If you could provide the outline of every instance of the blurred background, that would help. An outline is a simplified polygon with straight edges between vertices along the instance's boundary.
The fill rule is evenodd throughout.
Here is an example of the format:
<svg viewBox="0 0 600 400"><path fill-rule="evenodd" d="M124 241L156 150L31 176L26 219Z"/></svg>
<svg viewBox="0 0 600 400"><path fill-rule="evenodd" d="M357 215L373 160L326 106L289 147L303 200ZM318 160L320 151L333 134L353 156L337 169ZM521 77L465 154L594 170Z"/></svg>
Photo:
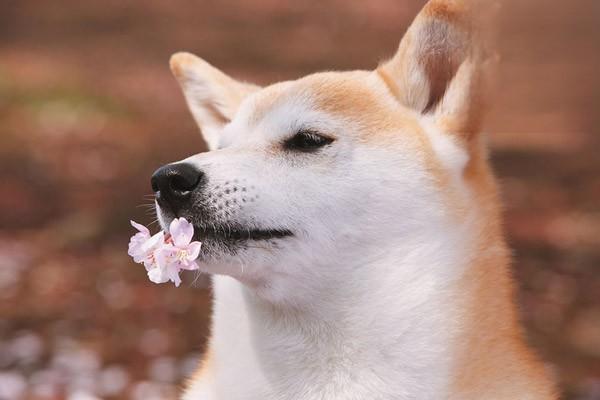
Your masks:
<svg viewBox="0 0 600 400"><path fill-rule="evenodd" d="M394 52L402 34L425 1L409 0L311 0L299 2L270 0L78 1L2 0L0 15L0 353L0 399L175 399L184 379L192 371L205 343L211 296L205 284L194 284L192 273L180 288L150 284L142 267L132 263L126 253L131 218L146 224L154 219L140 205L151 203L149 177L156 167L205 149L168 66L169 55L182 49L194 52L234 76L263 84L298 77L317 70L371 68ZM560 381L567 400L600 399L600 117L600 1L506 0L501 11L499 89L491 99L494 106L487 124L493 150L492 159L503 184L509 240L514 251L514 272L519 284L519 303L530 341L546 359Z"/></svg>

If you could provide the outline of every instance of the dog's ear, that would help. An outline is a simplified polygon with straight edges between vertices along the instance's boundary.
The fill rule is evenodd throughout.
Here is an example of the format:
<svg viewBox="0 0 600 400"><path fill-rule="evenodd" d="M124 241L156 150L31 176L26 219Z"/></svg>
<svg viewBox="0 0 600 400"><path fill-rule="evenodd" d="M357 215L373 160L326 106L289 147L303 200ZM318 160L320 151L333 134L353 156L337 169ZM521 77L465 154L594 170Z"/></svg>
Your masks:
<svg viewBox="0 0 600 400"><path fill-rule="evenodd" d="M495 2L488 0L430 0L408 30L393 58L381 66L378 70L394 94L403 105L424 114L432 115L436 123L443 130L457 134L467 139L479 131L483 109L483 93L487 75L485 72L490 59L488 55L489 43L489 22L492 21L493 10L497 9Z"/></svg>
<svg viewBox="0 0 600 400"><path fill-rule="evenodd" d="M253 85L240 82L230 77L205 61L189 53L176 53L171 57L170 66L182 89L186 100L193 116L200 128L209 150L214 150L218 146L220 131L234 116L240 104L244 98L260 88Z"/></svg>

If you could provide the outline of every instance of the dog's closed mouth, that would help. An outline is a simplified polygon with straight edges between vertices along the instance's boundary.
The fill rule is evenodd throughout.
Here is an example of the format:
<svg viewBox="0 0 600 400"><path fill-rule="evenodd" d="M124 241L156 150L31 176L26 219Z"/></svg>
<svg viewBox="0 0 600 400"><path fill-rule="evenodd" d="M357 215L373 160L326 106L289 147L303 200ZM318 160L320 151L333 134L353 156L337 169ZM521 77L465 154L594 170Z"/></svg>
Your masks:
<svg viewBox="0 0 600 400"><path fill-rule="evenodd" d="M254 229L230 226L212 226L208 227L204 226L196 226L196 235L199 240L204 240L214 238L214 239L238 241L239 240L267 240L288 237L293 235L291 231L283 229Z"/></svg>

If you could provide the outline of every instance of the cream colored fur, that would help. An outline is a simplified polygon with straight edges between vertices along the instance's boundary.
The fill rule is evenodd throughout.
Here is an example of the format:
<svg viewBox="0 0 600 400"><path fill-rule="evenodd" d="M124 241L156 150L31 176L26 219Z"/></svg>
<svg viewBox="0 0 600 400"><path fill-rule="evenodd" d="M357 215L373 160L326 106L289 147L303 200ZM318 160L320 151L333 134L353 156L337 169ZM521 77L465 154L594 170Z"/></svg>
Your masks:
<svg viewBox="0 0 600 400"><path fill-rule="evenodd" d="M373 71L323 73L262 88L238 82L187 52L176 54L170 63L211 151L186 158L208 176L208 192L233 179L244 182L247 192L226 194L232 205L250 197L254 201L225 211L231 222L290 228L294 236L199 260L203 271L213 275L214 303L211 340L200 370L191 378L183 400L447 399L451 400L555 400L554 389L543 368L525 344L518 321L509 266L510 260L501 232L500 207L480 125L484 87L485 48L477 41L481 9L463 1L432 0L416 19L393 58ZM283 141L306 127L332 137L336 141L314 154L291 154L280 147Z"/></svg>

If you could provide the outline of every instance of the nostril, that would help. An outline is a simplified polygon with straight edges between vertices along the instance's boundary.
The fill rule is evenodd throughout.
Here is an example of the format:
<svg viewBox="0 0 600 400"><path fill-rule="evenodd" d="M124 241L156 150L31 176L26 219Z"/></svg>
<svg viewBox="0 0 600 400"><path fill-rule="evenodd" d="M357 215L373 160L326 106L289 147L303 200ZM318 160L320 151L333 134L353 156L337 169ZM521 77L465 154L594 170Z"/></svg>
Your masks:
<svg viewBox="0 0 600 400"><path fill-rule="evenodd" d="M186 163L178 163L176 164L169 164L158 169L153 175L151 179L151 183L152 189L156 194L160 194L160 198L167 200L182 200L188 197L190 193L200 185L203 178L204 174L193 166Z"/></svg>
<svg viewBox="0 0 600 400"><path fill-rule="evenodd" d="M189 174L185 173L183 174L179 174L171 176L170 179L169 185L171 189L176 192L188 192L192 190L197 186L200 179L200 174Z"/></svg>

